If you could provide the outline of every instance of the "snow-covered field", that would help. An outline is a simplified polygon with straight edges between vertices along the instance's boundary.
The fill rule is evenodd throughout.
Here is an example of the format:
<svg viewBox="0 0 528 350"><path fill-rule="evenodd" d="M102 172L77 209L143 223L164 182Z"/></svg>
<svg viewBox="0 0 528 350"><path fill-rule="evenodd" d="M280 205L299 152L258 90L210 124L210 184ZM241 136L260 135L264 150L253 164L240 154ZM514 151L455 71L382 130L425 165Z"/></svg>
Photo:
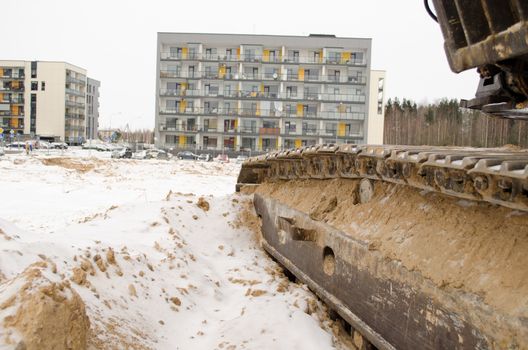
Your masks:
<svg viewBox="0 0 528 350"><path fill-rule="evenodd" d="M260 248L256 232L240 221L238 214L250 207L247 202L250 198L233 193L239 168L237 164L206 163L183 161L156 161L110 160L108 154L78 150L63 152L9 155L0 159L1 198L0 215L0 349L16 349L23 340L27 349L66 348L117 349L326 349L340 347L330 331L331 322L326 319L322 306L304 286L290 282Z"/></svg>

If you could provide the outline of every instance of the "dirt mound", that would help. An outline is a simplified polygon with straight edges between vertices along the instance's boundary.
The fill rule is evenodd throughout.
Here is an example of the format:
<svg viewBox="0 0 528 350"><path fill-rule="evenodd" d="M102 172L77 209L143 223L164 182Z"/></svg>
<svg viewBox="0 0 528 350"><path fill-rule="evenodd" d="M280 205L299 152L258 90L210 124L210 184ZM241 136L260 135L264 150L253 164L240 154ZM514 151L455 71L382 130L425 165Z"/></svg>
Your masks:
<svg viewBox="0 0 528 350"><path fill-rule="evenodd" d="M202 210L206 212L209 211L210 207L210 206L209 202L206 201L204 197L200 197L197 202L197 206L202 209Z"/></svg>
<svg viewBox="0 0 528 350"><path fill-rule="evenodd" d="M528 317L528 253L528 214L483 203L467 202L434 193L425 193L406 186L375 182L375 195L369 203L358 204L356 190L359 182L355 180L337 179L333 180L311 180L261 184L256 193L264 194L309 214L312 218L323 221L368 244L369 249L379 251L388 259L399 261L410 271L418 271L426 278L434 282L438 287L471 292L483 298L485 303L503 312L520 317Z"/></svg>
<svg viewBox="0 0 528 350"><path fill-rule="evenodd" d="M256 241L260 243L262 240L262 235L261 228L262 224L261 220L257 215L254 208L252 200L248 197L243 199L240 204L240 208L236 217L233 223L234 228L238 228L243 227L249 229L254 235ZM236 199L233 199L233 205L237 204L240 202Z"/></svg>
<svg viewBox="0 0 528 350"><path fill-rule="evenodd" d="M17 349L35 350L58 349L85 349L87 345L87 340L90 329L90 322L87 316L84 303L81 298L70 286L69 281L53 281L45 276L52 273L44 261L30 266L6 287L10 290L3 290L2 297L4 301L1 308L3 316L2 326L6 328L15 328L22 337L15 340L18 335L7 332L6 343L16 344ZM20 286L20 288L8 288L11 286Z"/></svg>
<svg viewBox="0 0 528 350"><path fill-rule="evenodd" d="M71 169L83 173L93 170L96 166L98 162L93 160L86 162L79 159L67 158L42 158L41 161L44 165L51 166L59 166L67 169Z"/></svg>

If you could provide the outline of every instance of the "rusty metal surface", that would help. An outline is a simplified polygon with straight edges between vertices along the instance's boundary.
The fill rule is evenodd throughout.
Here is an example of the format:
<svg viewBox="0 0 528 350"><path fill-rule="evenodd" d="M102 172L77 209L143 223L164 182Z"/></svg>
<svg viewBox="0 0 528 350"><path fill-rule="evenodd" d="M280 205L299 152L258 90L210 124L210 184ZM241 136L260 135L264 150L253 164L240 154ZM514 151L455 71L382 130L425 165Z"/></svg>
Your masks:
<svg viewBox="0 0 528 350"><path fill-rule="evenodd" d="M494 349L499 344L505 344L500 335L510 331L505 324L491 325L497 322L488 310L474 305L472 299L459 295L455 298L413 272L407 270L395 261L384 259L378 252L369 250L368 245L322 222L312 220L307 214L293 209L272 199L255 194L255 210L262 219L262 230L264 241L263 247L296 276L305 283L357 330L379 349ZM472 322L475 318L481 322L489 318L490 328L480 330ZM327 256L331 256L333 264L328 267Z"/></svg>
<svg viewBox="0 0 528 350"><path fill-rule="evenodd" d="M528 54L528 7L527 1L477 1L455 0L433 0L436 11L445 41L445 47L449 62L453 71L458 72L484 65L503 61Z"/></svg>

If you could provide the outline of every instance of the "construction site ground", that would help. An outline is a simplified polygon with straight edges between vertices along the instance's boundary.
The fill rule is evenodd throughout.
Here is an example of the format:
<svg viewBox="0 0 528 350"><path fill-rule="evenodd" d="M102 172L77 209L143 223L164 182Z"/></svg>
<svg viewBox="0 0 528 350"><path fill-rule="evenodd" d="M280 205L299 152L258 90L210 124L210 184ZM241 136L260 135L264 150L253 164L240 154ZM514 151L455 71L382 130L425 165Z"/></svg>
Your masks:
<svg viewBox="0 0 528 350"><path fill-rule="evenodd" d="M0 214L0 349L57 349L64 348L117 349L329 349L345 347L334 335L335 324L328 319L326 309L306 287L288 280L278 265L269 258L259 245L258 236L259 227L250 202L252 196L233 194L240 165L211 162L141 160L111 160L108 153L89 152L75 149L65 152L7 155L0 160L2 204Z"/></svg>

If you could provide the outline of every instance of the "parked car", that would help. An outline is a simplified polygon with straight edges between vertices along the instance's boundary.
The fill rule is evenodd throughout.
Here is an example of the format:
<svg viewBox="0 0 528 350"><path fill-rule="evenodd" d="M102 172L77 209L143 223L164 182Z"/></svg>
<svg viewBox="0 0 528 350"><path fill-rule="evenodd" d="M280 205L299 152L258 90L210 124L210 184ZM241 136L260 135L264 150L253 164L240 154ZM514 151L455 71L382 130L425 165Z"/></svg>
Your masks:
<svg viewBox="0 0 528 350"><path fill-rule="evenodd" d="M196 159L200 161L206 161L204 162L212 161L213 159L213 157L209 154L202 154L198 155Z"/></svg>
<svg viewBox="0 0 528 350"><path fill-rule="evenodd" d="M24 149L25 147L25 142L12 142L8 144L5 146L8 148L17 148Z"/></svg>
<svg viewBox="0 0 528 350"><path fill-rule="evenodd" d="M133 159L145 159L146 157L146 151L144 150L142 151L141 151L133 153L132 158Z"/></svg>
<svg viewBox="0 0 528 350"><path fill-rule="evenodd" d="M164 151L159 149L148 149L150 150L146 150L146 159L164 159L166 160L171 158L173 156Z"/></svg>
<svg viewBox="0 0 528 350"><path fill-rule="evenodd" d="M49 141L44 141L41 140L34 142L34 148L39 149L48 149L53 148L51 143L47 142ZM66 147L68 146L65 143Z"/></svg>
<svg viewBox="0 0 528 350"><path fill-rule="evenodd" d="M50 144L51 148L56 149L68 149L68 145L66 143L62 142L54 142Z"/></svg>
<svg viewBox="0 0 528 350"><path fill-rule="evenodd" d="M237 163L242 163L248 159L248 156L243 155L239 155L238 157L237 155L236 162Z"/></svg>
<svg viewBox="0 0 528 350"><path fill-rule="evenodd" d="M182 151L177 153L177 158L183 160L195 160L199 157L197 155L189 151Z"/></svg>
<svg viewBox="0 0 528 350"><path fill-rule="evenodd" d="M123 149L114 150L111 154L111 158L121 159L125 158L129 159L132 158L132 152L130 148L121 148Z"/></svg>

